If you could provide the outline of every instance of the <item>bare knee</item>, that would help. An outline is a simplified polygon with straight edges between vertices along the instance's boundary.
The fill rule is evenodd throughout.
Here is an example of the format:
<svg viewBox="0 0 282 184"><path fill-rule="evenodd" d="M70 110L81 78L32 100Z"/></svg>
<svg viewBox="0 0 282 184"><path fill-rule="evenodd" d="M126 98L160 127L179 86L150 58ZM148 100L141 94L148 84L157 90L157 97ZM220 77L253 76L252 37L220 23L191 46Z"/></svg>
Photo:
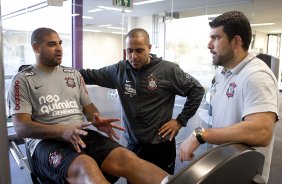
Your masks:
<svg viewBox="0 0 282 184"><path fill-rule="evenodd" d="M115 156L113 157L118 157L118 160L119 164L123 166L124 168L124 163L127 162L136 161L138 159L139 161L139 157L137 157L137 155L131 151L125 148L121 148L119 149L119 148L114 150L117 152L115 152Z"/></svg>
<svg viewBox="0 0 282 184"><path fill-rule="evenodd" d="M67 176L66 180L67 179L69 183L108 183L102 173L100 169L95 160L90 157L87 155L79 155L78 157L74 159L74 160L71 164L68 170Z"/></svg>
<svg viewBox="0 0 282 184"><path fill-rule="evenodd" d="M102 167L102 170L107 172L108 173L113 174L117 176L123 176L123 173L130 171L134 168L134 164L135 165L137 166L140 161L143 161L137 157L136 154L130 151L125 148L120 147L113 150L106 158L102 164L101 169Z"/></svg>
<svg viewBox="0 0 282 184"><path fill-rule="evenodd" d="M168 174L153 164L150 163L137 157L137 155L130 151L124 148L116 148L108 155L101 166L102 170L112 175L125 177L130 183L139 184L139 183L146 184L152 184L161 183L162 179Z"/></svg>

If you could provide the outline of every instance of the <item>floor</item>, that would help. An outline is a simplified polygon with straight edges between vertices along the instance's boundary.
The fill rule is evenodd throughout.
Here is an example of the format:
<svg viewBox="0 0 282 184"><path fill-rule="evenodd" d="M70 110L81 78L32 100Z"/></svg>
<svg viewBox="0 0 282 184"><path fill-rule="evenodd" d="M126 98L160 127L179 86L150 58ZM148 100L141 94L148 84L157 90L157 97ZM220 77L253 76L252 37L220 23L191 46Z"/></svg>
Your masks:
<svg viewBox="0 0 282 184"><path fill-rule="evenodd" d="M91 97L100 111L104 116L113 117L120 117L120 110L119 101L117 96L114 90L107 90L99 88L90 88L90 94L94 94ZM277 184L281 183L282 179L282 125L280 120L276 127L276 134L273 153L270 173L269 184ZM11 176L12 184L32 184L29 173L27 172L26 168L18 168L10 154L10 158ZM203 104L200 108L199 113L189 121L189 125L185 128L181 130L176 139L178 144L177 149L179 144L186 136L190 134L193 129L198 126L207 126L201 122L203 122L203 118L201 118L201 111L204 111L206 109ZM174 117L178 114L182 107L181 106L183 103L184 99L180 97L177 97L176 100L174 112ZM176 160L176 168L175 172L179 171L180 169L190 163L188 162L181 163L177 157ZM206 147L201 147L196 154L199 155L206 151ZM121 178L115 184L126 184L125 179ZM121 138L120 143L125 144L125 139ZM13 128L9 128L9 133L13 132ZM282 93L280 93L281 105L282 103ZM282 111L280 107L280 115ZM20 148L24 151L24 147ZM93 90L96 92L91 92Z"/></svg>

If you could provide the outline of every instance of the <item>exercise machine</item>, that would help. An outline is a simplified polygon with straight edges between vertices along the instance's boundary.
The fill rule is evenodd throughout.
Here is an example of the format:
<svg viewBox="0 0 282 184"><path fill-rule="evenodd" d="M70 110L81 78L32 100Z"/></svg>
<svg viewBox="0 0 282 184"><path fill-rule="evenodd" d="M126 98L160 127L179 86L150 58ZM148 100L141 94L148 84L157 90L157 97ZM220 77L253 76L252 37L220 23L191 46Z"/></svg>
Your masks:
<svg viewBox="0 0 282 184"><path fill-rule="evenodd" d="M264 162L264 155L253 148L243 144L235 143L228 143L216 147L210 150L209 151L190 163L190 164L182 169L174 175L168 178L167 184L232 184L264 184L265 182L261 175L262 173Z"/></svg>

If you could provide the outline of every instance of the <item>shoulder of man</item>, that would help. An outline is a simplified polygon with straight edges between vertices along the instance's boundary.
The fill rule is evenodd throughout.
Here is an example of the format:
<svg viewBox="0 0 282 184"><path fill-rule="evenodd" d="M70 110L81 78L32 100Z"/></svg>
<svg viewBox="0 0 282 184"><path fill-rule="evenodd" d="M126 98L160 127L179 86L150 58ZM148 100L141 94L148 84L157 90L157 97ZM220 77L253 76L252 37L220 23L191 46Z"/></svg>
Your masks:
<svg viewBox="0 0 282 184"><path fill-rule="evenodd" d="M27 77L34 76L35 74L35 69L34 65L23 65L19 67L18 72L16 75L17 76L22 76Z"/></svg>

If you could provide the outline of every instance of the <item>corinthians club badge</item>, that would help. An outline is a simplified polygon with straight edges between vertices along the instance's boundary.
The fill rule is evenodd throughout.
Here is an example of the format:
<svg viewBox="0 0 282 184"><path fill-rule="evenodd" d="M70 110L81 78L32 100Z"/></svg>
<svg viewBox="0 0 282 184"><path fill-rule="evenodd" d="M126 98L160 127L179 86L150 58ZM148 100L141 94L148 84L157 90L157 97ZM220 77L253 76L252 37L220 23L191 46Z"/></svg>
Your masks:
<svg viewBox="0 0 282 184"><path fill-rule="evenodd" d="M68 77L65 78L66 82L66 83L68 87L72 87L72 88L76 87L76 85L74 81L74 78Z"/></svg>
<svg viewBox="0 0 282 184"><path fill-rule="evenodd" d="M228 98L231 97L235 96L234 95L235 90L236 86L237 86L235 82L233 82L229 84L229 88L227 90L226 94Z"/></svg>
<svg viewBox="0 0 282 184"><path fill-rule="evenodd" d="M147 89L152 90L158 89L157 88L157 78L152 74L150 74L147 78L147 83L148 81L147 88Z"/></svg>

